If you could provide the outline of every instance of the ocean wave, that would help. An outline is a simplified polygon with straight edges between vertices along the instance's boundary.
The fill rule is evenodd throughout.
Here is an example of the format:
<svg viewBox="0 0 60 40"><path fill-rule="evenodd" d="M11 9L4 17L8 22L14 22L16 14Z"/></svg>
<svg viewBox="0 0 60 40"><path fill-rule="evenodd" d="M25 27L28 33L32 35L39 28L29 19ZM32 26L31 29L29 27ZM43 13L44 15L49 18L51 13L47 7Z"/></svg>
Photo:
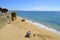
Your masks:
<svg viewBox="0 0 60 40"><path fill-rule="evenodd" d="M53 32L60 35L60 31L58 31L52 28L50 28L42 24L35 22L29 21L31 20L26 20L26 22L28 22L40 28L47 30L51 32Z"/></svg>

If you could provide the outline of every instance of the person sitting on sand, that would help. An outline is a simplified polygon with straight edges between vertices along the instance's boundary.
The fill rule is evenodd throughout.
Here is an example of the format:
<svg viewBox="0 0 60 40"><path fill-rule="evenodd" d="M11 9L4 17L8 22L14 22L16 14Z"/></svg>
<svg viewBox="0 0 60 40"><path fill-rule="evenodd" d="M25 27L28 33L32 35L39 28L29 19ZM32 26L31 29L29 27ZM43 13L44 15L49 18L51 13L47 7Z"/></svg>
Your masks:
<svg viewBox="0 0 60 40"><path fill-rule="evenodd" d="M31 31L28 31L25 36L25 37L29 38L31 33L29 32Z"/></svg>

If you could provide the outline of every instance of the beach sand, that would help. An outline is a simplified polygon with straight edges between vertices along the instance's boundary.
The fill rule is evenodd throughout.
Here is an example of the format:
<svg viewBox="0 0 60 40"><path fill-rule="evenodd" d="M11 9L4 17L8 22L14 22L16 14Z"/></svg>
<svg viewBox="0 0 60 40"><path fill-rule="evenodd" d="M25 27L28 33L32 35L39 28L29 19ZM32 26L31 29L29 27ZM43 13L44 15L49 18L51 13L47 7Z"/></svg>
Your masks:
<svg viewBox="0 0 60 40"><path fill-rule="evenodd" d="M0 40L60 40L60 35L58 35L52 32L50 32L46 30L39 28L32 24L28 22L21 22L21 19L18 18L17 20L13 21L9 24L8 24L1 29L0 32ZM27 31L31 31L31 35L30 38L25 38L25 35ZM32 35L36 34L35 35L35 36Z"/></svg>

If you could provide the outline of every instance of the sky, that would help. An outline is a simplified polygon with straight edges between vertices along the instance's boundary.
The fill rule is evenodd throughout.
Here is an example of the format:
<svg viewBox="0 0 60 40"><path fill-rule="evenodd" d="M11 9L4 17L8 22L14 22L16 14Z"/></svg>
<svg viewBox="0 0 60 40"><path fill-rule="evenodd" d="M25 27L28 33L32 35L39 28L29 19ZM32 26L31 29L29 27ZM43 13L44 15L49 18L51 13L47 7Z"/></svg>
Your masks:
<svg viewBox="0 0 60 40"><path fill-rule="evenodd" d="M10 10L15 10L28 11L60 11L60 0L0 0L0 7L9 9Z"/></svg>

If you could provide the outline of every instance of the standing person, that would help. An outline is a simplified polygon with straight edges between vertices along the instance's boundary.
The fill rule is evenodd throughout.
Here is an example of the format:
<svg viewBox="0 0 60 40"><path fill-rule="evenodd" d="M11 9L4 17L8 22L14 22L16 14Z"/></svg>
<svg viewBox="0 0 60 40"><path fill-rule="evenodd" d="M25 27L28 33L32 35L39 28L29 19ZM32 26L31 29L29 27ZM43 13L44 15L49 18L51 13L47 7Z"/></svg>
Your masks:
<svg viewBox="0 0 60 40"><path fill-rule="evenodd" d="M29 32L31 31L28 31L25 36L25 37L29 38L31 33Z"/></svg>

